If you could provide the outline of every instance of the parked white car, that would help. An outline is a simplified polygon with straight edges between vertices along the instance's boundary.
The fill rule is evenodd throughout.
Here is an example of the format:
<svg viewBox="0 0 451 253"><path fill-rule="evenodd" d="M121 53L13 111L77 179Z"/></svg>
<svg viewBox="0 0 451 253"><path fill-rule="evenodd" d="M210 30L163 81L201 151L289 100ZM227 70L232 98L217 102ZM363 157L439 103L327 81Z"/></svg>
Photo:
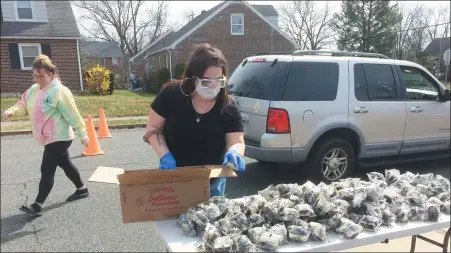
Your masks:
<svg viewBox="0 0 451 253"><path fill-rule="evenodd" d="M246 156L265 162L308 162L306 167L326 182L334 181L347 176L354 168L358 162L362 165L375 165L383 163L427 158L431 159L449 155L450 145L450 92L425 68L413 62L394 60L378 54L317 51L297 51L292 54L261 54L244 59L231 76L229 82L229 90L236 98L242 115L245 129Z"/></svg>

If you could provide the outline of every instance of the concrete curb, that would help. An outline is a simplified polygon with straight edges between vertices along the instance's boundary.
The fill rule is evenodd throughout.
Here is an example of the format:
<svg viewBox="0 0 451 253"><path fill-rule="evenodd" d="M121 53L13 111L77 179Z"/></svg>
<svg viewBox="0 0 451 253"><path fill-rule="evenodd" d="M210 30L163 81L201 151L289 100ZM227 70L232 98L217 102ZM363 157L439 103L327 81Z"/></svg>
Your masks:
<svg viewBox="0 0 451 253"><path fill-rule="evenodd" d="M142 123L138 124L133 124L115 125L109 126L109 129L113 129L111 130L118 129L128 129L141 128L145 128L146 126L146 124ZM1 131L0 136L5 136L24 135L31 135L32 133L32 131L28 130L20 130L18 131L8 131L2 132ZM98 127L95 127L96 130L98 130Z"/></svg>

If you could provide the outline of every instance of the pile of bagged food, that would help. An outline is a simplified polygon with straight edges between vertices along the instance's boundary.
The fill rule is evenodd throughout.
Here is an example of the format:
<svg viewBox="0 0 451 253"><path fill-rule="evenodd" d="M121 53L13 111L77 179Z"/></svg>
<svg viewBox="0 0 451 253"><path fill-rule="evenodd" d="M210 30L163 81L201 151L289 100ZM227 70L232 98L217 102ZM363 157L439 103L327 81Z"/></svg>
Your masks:
<svg viewBox="0 0 451 253"><path fill-rule="evenodd" d="M375 231L381 226L391 226L393 222L405 223L412 221L426 221L437 222L442 212L450 214L450 181L442 176L430 173L421 175L408 172L402 174L396 169L385 170L385 176L377 172L367 173L369 181L364 181L358 178L349 178L334 182L328 185L322 182L316 185L308 181L304 185L292 184L286 184L272 185L255 195L233 200L222 197L214 197L203 203L191 208L178 219L178 223L181 227L185 235L193 237L201 236L203 242L197 246L197 252L257 252L261 250L276 251L281 245L293 242L322 241L327 242L327 232L334 232L350 239L356 238L362 231Z"/></svg>

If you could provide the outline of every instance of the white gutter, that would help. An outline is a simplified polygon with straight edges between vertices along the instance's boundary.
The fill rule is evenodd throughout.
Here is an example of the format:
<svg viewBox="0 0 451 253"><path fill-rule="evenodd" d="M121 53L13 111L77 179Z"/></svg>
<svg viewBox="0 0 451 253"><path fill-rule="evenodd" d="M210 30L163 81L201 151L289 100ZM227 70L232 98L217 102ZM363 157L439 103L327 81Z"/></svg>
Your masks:
<svg viewBox="0 0 451 253"><path fill-rule="evenodd" d="M166 49L169 53L169 64L170 78L171 82L173 80L172 77L172 60L171 53L170 49Z"/></svg>
<svg viewBox="0 0 451 253"><path fill-rule="evenodd" d="M80 84L81 92L83 92L83 82L81 68L80 52L79 47L79 41L77 38L76 42L77 40L77 57L78 61L79 73Z"/></svg>

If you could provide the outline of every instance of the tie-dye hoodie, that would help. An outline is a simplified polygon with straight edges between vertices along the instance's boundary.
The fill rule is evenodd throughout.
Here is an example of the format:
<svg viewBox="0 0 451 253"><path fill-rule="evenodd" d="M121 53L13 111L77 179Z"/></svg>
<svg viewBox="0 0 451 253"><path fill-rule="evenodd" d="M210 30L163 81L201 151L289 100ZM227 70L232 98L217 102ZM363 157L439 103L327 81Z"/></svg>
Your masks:
<svg viewBox="0 0 451 253"><path fill-rule="evenodd" d="M13 112L15 116L24 116L28 115L32 123L33 136L43 145L59 141L66 141L74 139L74 131L80 139L87 138L86 125L76 106L74 98L70 90L55 78L45 90L41 90L39 84L34 84L22 95L21 100L9 109Z"/></svg>

